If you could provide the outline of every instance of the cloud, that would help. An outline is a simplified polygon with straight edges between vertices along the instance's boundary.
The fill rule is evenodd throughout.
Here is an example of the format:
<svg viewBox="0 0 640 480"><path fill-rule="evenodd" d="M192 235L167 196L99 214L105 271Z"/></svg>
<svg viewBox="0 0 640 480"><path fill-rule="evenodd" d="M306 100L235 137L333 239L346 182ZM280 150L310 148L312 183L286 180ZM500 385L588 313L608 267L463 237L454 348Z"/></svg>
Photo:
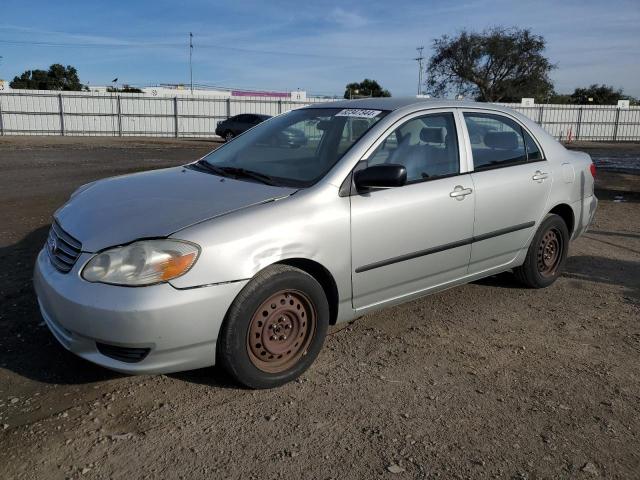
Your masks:
<svg viewBox="0 0 640 480"><path fill-rule="evenodd" d="M366 18L354 12L348 12L338 6L331 11L329 16L330 20L345 28L359 28L365 26L370 22Z"/></svg>

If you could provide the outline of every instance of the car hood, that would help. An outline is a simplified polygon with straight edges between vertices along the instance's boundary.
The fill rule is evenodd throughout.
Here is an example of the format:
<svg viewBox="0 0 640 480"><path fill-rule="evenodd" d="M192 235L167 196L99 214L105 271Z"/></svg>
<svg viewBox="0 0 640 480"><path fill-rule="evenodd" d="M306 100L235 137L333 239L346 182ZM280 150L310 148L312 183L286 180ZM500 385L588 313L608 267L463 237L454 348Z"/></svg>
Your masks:
<svg viewBox="0 0 640 480"><path fill-rule="evenodd" d="M182 167L175 167L105 179L90 184L75 194L54 215L64 230L82 242L82 251L95 252L108 247L124 244L142 238L165 237L191 225L251 206L291 195L295 189L226 178Z"/></svg>

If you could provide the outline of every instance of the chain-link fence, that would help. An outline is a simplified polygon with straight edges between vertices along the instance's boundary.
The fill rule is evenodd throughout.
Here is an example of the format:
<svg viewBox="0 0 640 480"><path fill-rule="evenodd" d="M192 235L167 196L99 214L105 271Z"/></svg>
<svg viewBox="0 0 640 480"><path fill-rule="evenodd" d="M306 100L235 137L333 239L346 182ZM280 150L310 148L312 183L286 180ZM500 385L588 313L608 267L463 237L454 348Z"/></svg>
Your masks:
<svg viewBox="0 0 640 480"><path fill-rule="evenodd" d="M0 135L126 136L191 137L213 137L217 122L241 113L256 113L274 115L313 103L331 100L312 98L302 100L256 97L220 97L180 95L174 97L78 92L21 91L0 93ZM611 106L536 105L506 104L537 122L552 135L562 140L625 141L640 141L640 107L622 108Z"/></svg>

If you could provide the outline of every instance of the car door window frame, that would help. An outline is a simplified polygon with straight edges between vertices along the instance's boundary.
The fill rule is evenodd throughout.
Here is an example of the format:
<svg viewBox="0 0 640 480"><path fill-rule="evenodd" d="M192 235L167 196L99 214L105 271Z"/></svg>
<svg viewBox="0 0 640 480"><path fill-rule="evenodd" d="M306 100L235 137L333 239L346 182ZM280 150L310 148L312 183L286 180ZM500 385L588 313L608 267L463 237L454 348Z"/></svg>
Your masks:
<svg viewBox="0 0 640 480"><path fill-rule="evenodd" d="M471 161L468 153L465 147L468 143L466 136L466 131L463 124L465 122L457 108L433 108L412 112L398 119L383 131L369 146L341 185L339 192L339 196L351 196L360 194L355 187L353 180L353 176L354 172L366 167L369 158L386 139L399 128L410 121L420 117L431 115L445 114L449 114L453 115L454 122L456 133L456 140L458 148L458 158L459 166L458 173L444 176L440 176L429 179L418 180L407 184L407 186L432 181L464 175L470 173ZM392 187L395 188L404 188L402 187Z"/></svg>
<svg viewBox="0 0 640 480"><path fill-rule="evenodd" d="M534 134L520 121L516 117L505 112L485 109L464 108L460 110L460 117L464 126L467 158L469 159L470 173L479 173L492 170L512 167L540 162L546 162L547 160L544 150ZM476 170L473 159L473 154L470 136L464 116L466 113L473 114L488 115L506 118L510 120L520 127L521 133L526 159L523 161L505 163L483 168ZM528 159L528 153L524 133L529 135L537 147L541 155L541 159L531 160Z"/></svg>

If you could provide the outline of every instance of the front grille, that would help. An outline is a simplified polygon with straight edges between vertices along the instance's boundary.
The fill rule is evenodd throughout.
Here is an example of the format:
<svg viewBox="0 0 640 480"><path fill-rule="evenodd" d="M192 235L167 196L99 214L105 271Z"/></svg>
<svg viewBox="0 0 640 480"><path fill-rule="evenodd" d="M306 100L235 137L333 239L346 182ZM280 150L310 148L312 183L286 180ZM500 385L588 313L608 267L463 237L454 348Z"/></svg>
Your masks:
<svg viewBox="0 0 640 480"><path fill-rule="evenodd" d="M148 354L151 348L142 348L122 347L106 344L96 342L96 346L100 353L113 359L128 363L136 363L142 361Z"/></svg>
<svg viewBox="0 0 640 480"><path fill-rule="evenodd" d="M45 248L53 265L61 272L66 273L70 271L80 255L82 248L81 243L62 229L58 222L54 219L50 229Z"/></svg>

